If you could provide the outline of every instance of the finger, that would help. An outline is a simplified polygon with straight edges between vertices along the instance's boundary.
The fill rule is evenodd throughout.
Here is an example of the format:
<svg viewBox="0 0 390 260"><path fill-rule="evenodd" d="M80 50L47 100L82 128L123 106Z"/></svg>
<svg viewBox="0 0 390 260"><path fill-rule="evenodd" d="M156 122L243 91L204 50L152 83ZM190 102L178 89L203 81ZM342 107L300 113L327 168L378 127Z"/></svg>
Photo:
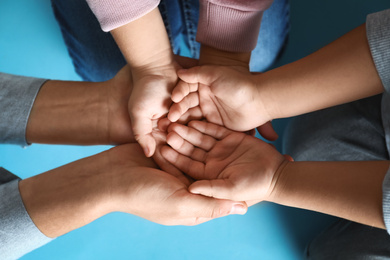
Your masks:
<svg viewBox="0 0 390 260"><path fill-rule="evenodd" d="M158 129L164 132L166 132L168 128L171 123L171 122L168 118L164 117L166 118L159 119L157 123L158 127Z"/></svg>
<svg viewBox="0 0 390 260"><path fill-rule="evenodd" d="M193 145L202 149L208 151L212 149L216 143L216 140L212 137L208 135L202 133L194 128L175 123L172 123L168 128L168 132L173 132L177 133L180 137Z"/></svg>
<svg viewBox="0 0 390 260"><path fill-rule="evenodd" d="M294 160L290 155L286 154L282 155L286 158L285 159L291 162L294 162Z"/></svg>
<svg viewBox="0 0 390 260"><path fill-rule="evenodd" d="M176 103L180 102L181 100L192 92L194 92L198 90L198 84L196 83L190 83L182 81L179 81L175 88L173 90L171 96L172 101Z"/></svg>
<svg viewBox="0 0 390 260"><path fill-rule="evenodd" d="M193 67L189 69L183 69L178 71L177 73L179 78L184 81L188 83L201 83L207 85L209 85L215 81L219 76L219 71L216 66L209 66L205 65L207 66L199 66Z"/></svg>
<svg viewBox="0 0 390 260"><path fill-rule="evenodd" d="M196 161L190 158L179 153L170 147L164 145L161 149L161 153L164 158L170 163L177 168L186 174L195 179L199 179L204 177L205 167L205 165L201 162Z"/></svg>
<svg viewBox="0 0 390 260"><path fill-rule="evenodd" d="M261 126L257 127L257 129L260 135L266 139L270 141L274 141L277 140L278 136L278 135L274 129L271 122L270 121Z"/></svg>
<svg viewBox="0 0 390 260"><path fill-rule="evenodd" d="M172 122L176 122L180 117L190 109L199 105L199 95L197 92L193 92L184 97L180 102L176 103L175 103L170 107L168 115L168 119Z"/></svg>
<svg viewBox="0 0 390 260"><path fill-rule="evenodd" d="M174 56L176 57L174 57L177 63L179 63L180 66L184 68L189 68L197 65L199 60L191 58L177 55Z"/></svg>
<svg viewBox="0 0 390 260"><path fill-rule="evenodd" d="M132 122L134 136L136 140L141 146L143 148L144 152L147 157L151 157L154 153L155 152L156 142L151 133L153 125L152 120L141 116L131 116L131 124Z"/></svg>
<svg viewBox="0 0 390 260"><path fill-rule="evenodd" d="M234 191L235 186L228 180L226 179L215 179L211 180L203 180L197 181L190 185L189 187L189 191L194 194L198 194L210 197L221 199L229 199L234 200L235 197L237 197Z"/></svg>
<svg viewBox="0 0 390 260"><path fill-rule="evenodd" d="M179 153L186 156L191 158L192 159L198 161L203 162L206 160L207 154L204 150L197 148L193 145L174 132L172 132L167 135L167 143L175 150Z"/></svg>
<svg viewBox="0 0 390 260"><path fill-rule="evenodd" d="M234 132L222 126L211 123L210 123L203 121L192 121L188 123L188 126L197 130L202 133L210 136L214 138L219 140L224 138L228 135Z"/></svg>
<svg viewBox="0 0 390 260"><path fill-rule="evenodd" d="M199 120L203 119L203 114L199 106L192 108L187 111L187 112L183 114L177 122L178 123L186 125L189 121L194 120Z"/></svg>
<svg viewBox="0 0 390 260"><path fill-rule="evenodd" d="M178 169L173 165L166 160L162 155L160 149L157 149L154 155L153 154L153 159L155 162L160 168L162 170L176 177L177 178L186 185L189 186L191 182L188 177L187 177Z"/></svg>
<svg viewBox="0 0 390 260"><path fill-rule="evenodd" d="M185 204L182 206L186 208L182 210L185 211L190 215L195 216L193 224L195 225L204 222L208 220L217 218L233 214L237 214L244 215L247 211L248 207L245 202L237 202L228 200L224 200L209 198L204 196L196 195L192 195L190 201L188 200L184 201Z"/></svg>

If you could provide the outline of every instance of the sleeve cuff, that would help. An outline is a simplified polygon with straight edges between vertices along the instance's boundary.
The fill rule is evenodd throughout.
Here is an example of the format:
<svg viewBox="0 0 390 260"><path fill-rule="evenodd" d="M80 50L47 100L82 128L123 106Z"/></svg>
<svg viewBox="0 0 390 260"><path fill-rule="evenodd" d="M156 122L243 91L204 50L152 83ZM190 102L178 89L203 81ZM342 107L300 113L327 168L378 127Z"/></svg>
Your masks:
<svg viewBox="0 0 390 260"><path fill-rule="evenodd" d="M0 143L17 144L24 146L28 145L25 137L27 124L30 113L37 94L46 79L41 79L18 76L1 73L0 74Z"/></svg>
<svg viewBox="0 0 390 260"><path fill-rule="evenodd" d="M90 8L95 15L99 22L103 31L107 32L117 28L138 19L139 18L150 12L158 6L160 0L144 0L140 1L114 0L86 0Z"/></svg>
<svg viewBox="0 0 390 260"><path fill-rule="evenodd" d="M375 64L376 68L386 92L390 93L390 54L389 50L390 44L390 9L382 11L367 16L366 25L367 37L372 57Z"/></svg>
<svg viewBox="0 0 390 260"><path fill-rule="evenodd" d="M15 179L7 183L0 185L0 259L16 259L29 252L51 241L52 239L47 237L39 231L39 230L32 221L25 208L20 195L18 185L20 179ZM0 174L3 175L4 169L0 168Z"/></svg>
<svg viewBox="0 0 390 260"><path fill-rule="evenodd" d="M250 52L256 47L263 11L269 7L272 1L256 1L263 3L255 8L247 8L245 5L239 9L236 5L224 5L216 3L211 3L211 1L200 1L200 7L198 27L197 37L197 41L203 44L226 51L235 52Z"/></svg>

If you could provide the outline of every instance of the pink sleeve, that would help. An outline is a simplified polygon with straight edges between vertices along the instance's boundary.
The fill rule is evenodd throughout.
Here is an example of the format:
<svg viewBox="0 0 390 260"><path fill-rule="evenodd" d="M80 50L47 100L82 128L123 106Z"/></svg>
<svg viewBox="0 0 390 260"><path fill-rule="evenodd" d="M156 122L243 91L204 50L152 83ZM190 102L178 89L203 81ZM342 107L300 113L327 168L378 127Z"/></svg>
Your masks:
<svg viewBox="0 0 390 260"><path fill-rule="evenodd" d="M148 13L158 6L160 0L86 0L89 6L97 18L100 24L103 31L107 32L126 24L139 18Z"/></svg>
<svg viewBox="0 0 390 260"><path fill-rule="evenodd" d="M197 41L202 44L226 51L237 52L250 52L255 48L260 28L260 25L263 12L265 10L272 4L273 0L200 0L199 22L198 23Z"/></svg>

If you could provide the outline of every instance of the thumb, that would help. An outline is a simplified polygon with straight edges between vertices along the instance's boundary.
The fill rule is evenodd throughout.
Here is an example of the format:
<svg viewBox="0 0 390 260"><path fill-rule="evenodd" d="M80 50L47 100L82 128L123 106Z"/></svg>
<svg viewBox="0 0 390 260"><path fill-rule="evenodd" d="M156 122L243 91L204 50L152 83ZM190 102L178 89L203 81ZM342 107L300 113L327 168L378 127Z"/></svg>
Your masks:
<svg viewBox="0 0 390 260"><path fill-rule="evenodd" d="M131 116L131 121L133 128L133 133L136 140L139 143L143 150L145 155L150 158L154 153L156 148L156 142L153 136L152 135L152 121L151 119L140 116Z"/></svg>
<svg viewBox="0 0 390 260"><path fill-rule="evenodd" d="M183 69L178 71L177 74L180 79L188 83L199 83L207 85L209 85L215 81L218 77L218 73L217 72L219 71L216 66L204 65L206 66L198 66L188 69Z"/></svg>
<svg viewBox="0 0 390 260"><path fill-rule="evenodd" d="M210 197L221 199L229 199L234 200L235 195L233 191L234 190L234 186L229 180L223 179L215 179L213 180L203 180L197 181L190 185L189 187L189 191L194 194L200 194L205 196Z"/></svg>
<svg viewBox="0 0 390 260"><path fill-rule="evenodd" d="M262 125L256 128L261 136L270 141L274 141L277 140L278 136L278 135L274 129L272 125L271 121L268 121L268 122L263 125Z"/></svg>
<svg viewBox="0 0 390 260"><path fill-rule="evenodd" d="M199 195L193 195L192 204L189 208L193 211L190 214L197 217L195 221L204 222L204 220L208 220L217 218L222 217L233 214L237 214L244 215L247 211L248 207L245 202L237 202L229 200L223 200L211 198ZM187 200L186 205L189 206L188 202ZM199 224L198 222L194 224Z"/></svg>

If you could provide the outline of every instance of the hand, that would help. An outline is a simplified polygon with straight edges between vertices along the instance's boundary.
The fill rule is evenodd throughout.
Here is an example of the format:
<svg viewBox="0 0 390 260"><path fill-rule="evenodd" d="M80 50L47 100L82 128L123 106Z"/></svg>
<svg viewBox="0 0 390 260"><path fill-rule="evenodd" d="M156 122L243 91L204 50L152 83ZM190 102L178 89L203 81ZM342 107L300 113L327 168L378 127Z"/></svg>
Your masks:
<svg viewBox="0 0 390 260"><path fill-rule="evenodd" d="M110 160L112 179L111 192L117 200L115 207L110 210L115 211L121 211L131 213L154 222L166 225L195 225L212 219L230 214L244 214L247 209L246 203L213 199L189 193L186 185L171 175L157 169L152 160L145 157L142 152L139 146L135 144L117 146L108 152Z"/></svg>
<svg viewBox="0 0 390 260"><path fill-rule="evenodd" d="M161 150L162 154L168 161L188 175L200 181L194 182L189 188L190 192L221 199L231 199L241 201L257 201L266 200L272 190L277 178L279 170L284 166L287 161L272 145L266 143L261 140L249 135L243 133L231 131L223 127L210 123L198 121L193 121L189 123L189 127L178 124L172 124L169 128L169 133L167 138L167 142L172 148L166 146Z"/></svg>
<svg viewBox="0 0 390 260"><path fill-rule="evenodd" d="M107 136L109 144L117 144L132 143L136 141L133 134L132 127L128 110L128 103L132 90L132 78L130 68L127 64L116 75L113 79L103 83L105 87L103 94L105 96L107 111Z"/></svg>
<svg viewBox="0 0 390 260"><path fill-rule="evenodd" d="M133 128L134 137L144 150L145 155L149 157L154 154L156 147L156 141L152 135L153 125L152 121L165 117L172 102L170 98L173 87L176 85L177 79L176 71L178 67L177 63L173 63L162 67L144 70L132 70L134 88L129 101L129 112Z"/></svg>
<svg viewBox="0 0 390 260"><path fill-rule="evenodd" d="M205 66L201 66L186 70L182 70L178 71L178 76L182 79L172 92L172 100L175 102L170 109L168 116L169 121L175 122L190 109L199 106L204 116L209 122L224 126L230 129L238 131L247 131L264 124L272 119L268 114L258 93L254 79L252 74L236 70L236 69L227 67Z"/></svg>

